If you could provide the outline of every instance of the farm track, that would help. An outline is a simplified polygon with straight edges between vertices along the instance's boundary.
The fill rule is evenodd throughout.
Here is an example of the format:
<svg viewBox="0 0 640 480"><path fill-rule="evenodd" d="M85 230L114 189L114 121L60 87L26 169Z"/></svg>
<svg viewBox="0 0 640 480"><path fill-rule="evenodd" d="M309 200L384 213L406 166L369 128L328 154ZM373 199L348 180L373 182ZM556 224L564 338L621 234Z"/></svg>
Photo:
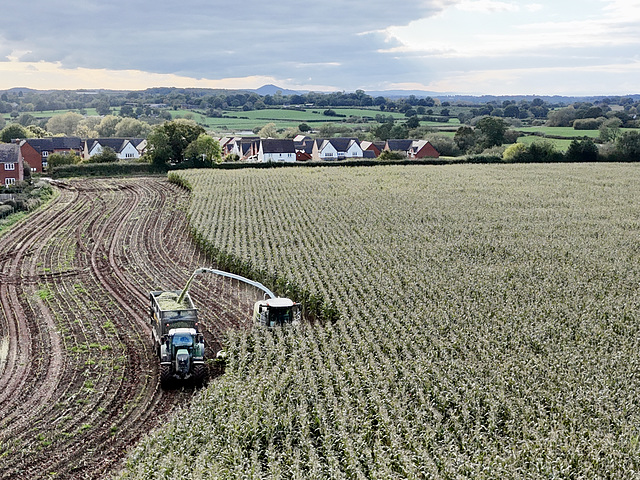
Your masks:
<svg viewBox="0 0 640 480"><path fill-rule="evenodd" d="M211 264L189 239L185 208L188 201L187 193L161 179L139 178L134 179L70 181L62 185L59 196L46 207L0 238L0 386L0 479L42 478L101 479L119 467L125 453L143 434L160 425L176 406L187 403L195 391L187 386L168 391L160 390L147 317L147 293L153 289L181 289L195 267ZM256 293L229 280L202 277L190 291L198 306L210 358L219 349L225 329L246 327Z"/></svg>

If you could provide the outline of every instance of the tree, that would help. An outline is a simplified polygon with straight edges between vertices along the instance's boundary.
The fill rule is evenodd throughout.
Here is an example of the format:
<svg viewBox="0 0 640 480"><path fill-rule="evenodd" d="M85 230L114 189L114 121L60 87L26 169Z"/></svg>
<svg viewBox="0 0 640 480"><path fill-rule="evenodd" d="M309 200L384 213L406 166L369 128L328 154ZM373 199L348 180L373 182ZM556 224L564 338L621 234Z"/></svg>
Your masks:
<svg viewBox="0 0 640 480"><path fill-rule="evenodd" d="M590 139L587 138L582 140L572 140L565 155L568 160L574 162L592 162L598 160L599 151L597 145Z"/></svg>
<svg viewBox="0 0 640 480"><path fill-rule="evenodd" d="M476 143L476 134L472 127L467 126L463 126L459 127L454 136L454 140L458 147L462 152L467 152L473 149Z"/></svg>
<svg viewBox="0 0 640 480"><path fill-rule="evenodd" d="M304 123L300 123L302 124L299 124L298 129L301 132L306 133L304 132L308 132L312 129L311 128L308 124Z"/></svg>
<svg viewBox="0 0 640 480"><path fill-rule="evenodd" d="M21 125L16 123L12 123L4 128L0 132L0 140L5 143L10 143L14 139L21 139L28 138L29 134L27 129Z"/></svg>
<svg viewBox="0 0 640 480"><path fill-rule="evenodd" d="M193 161L195 166L211 166L215 163L219 163L222 159L222 149L220 143L215 139L205 133L203 133L195 140L189 144L185 150L184 155L185 159Z"/></svg>
<svg viewBox="0 0 640 480"><path fill-rule="evenodd" d="M96 105L96 111L98 115L105 116L111 114L111 109L108 101L106 100L100 100Z"/></svg>
<svg viewBox="0 0 640 480"><path fill-rule="evenodd" d="M151 126L145 122L132 118L124 118L118 122L115 127L115 137L128 137L145 138L151 132Z"/></svg>
<svg viewBox="0 0 640 480"><path fill-rule="evenodd" d="M75 134L78 126L84 117L78 113L72 112L68 112L64 114L51 117L47 122L46 127L49 132L54 135L62 134L67 136L71 136Z"/></svg>
<svg viewBox="0 0 640 480"><path fill-rule="evenodd" d="M121 117L112 115L105 115L102 119L99 125L96 126L96 130L100 137L106 138L115 136L116 132L116 127L122 119Z"/></svg>
<svg viewBox="0 0 640 480"><path fill-rule="evenodd" d="M623 157L623 159L631 161L640 161L640 132L636 130L626 132L619 136L616 142L616 152Z"/></svg>
<svg viewBox="0 0 640 480"><path fill-rule="evenodd" d="M478 121L476 125L476 130L480 132L478 142L483 149L490 148L494 146L498 146L503 144L505 140L505 133L507 129L507 124L502 119L493 117L484 117Z"/></svg>
<svg viewBox="0 0 640 480"><path fill-rule="evenodd" d="M405 123L408 128L412 129L416 128L420 126L420 121L418 117L416 116L411 116Z"/></svg>
<svg viewBox="0 0 640 480"><path fill-rule="evenodd" d="M572 126L573 122L578 116L578 111L572 106L561 108L561 109L552 111L548 113L547 121L545 126L563 126L565 127Z"/></svg>
<svg viewBox="0 0 640 480"><path fill-rule="evenodd" d="M262 138L277 138L277 133L276 124L274 123L269 123L261 127L263 128L259 130L258 135Z"/></svg>
<svg viewBox="0 0 640 480"><path fill-rule="evenodd" d="M622 124L622 120L616 117L607 120L602 123L599 128L599 139L604 142L615 142L620 135L620 128Z"/></svg>
<svg viewBox="0 0 640 480"><path fill-rule="evenodd" d="M177 119L155 127L147 138L149 151L153 164L164 164L168 162L177 163L182 163L185 159L184 154L187 147L202 134L206 133L204 129L193 121L181 119Z"/></svg>
<svg viewBox="0 0 640 480"><path fill-rule="evenodd" d="M117 154L114 150L109 147L105 147L101 152L90 157L90 163L102 163L117 162L118 158Z"/></svg>
<svg viewBox="0 0 640 480"><path fill-rule="evenodd" d="M34 116L28 113L22 113L22 114L18 116L16 120L19 124L24 126L26 127L36 123L36 120Z"/></svg>

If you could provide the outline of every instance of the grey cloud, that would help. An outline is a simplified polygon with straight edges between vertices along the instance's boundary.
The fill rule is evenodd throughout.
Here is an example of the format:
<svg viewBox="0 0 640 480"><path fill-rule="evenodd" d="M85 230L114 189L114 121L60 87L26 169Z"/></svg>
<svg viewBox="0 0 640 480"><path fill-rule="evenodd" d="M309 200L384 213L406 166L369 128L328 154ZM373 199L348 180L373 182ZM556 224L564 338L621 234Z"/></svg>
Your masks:
<svg viewBox="0 0 640 480"><path fill-rule="evenodd" d="M190 0L181 2L161 0L116 0L109 2L86 1L34 0L29 9L20 8L15 0L11 0L16 6L14 19L0 27L0 44L16 50L30 52L22 57L23 61L59 61L67 68L80 67L118 69L137 69L157 73L172 73L212 79L234 76L270 75L304 84L310 75L314 83L343 84L349 89L359 76L375 78L376 72L400 66L402 61L377 53L377 49L390 47L381 34L369 33L393 25L401 25L435 13L443 2L436 0L408 0L396 3L380 0L356 0L300 3L292 0L273 2L254 1L242 2ZM301 62L323 64L334 62L342 64L337 74L334 67L314 68L303 72L291 66ZM335 78L335 74L344 75L344 81Z"/></svg>

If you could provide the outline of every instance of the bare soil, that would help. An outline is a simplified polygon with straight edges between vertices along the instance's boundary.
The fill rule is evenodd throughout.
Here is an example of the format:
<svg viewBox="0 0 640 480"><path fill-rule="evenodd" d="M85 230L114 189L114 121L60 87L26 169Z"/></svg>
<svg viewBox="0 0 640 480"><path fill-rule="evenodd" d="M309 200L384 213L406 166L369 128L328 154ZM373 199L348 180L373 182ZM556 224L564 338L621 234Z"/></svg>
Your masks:
<svg viewBox="0 0 640 480"><path fill-rule="evenodd" d="M188 404L196 390L190 385L178 385L174 390L161 390L148 319L148 291L182 289L195 267L214 266L191 242L186 214L188 193L160 178L69 180L59 186L59 196L48 205L0 237L0 479L45 478L84 479L104 478L118 469L126 453L143 435L165 422L177 406ZM232 280L212 277L200 277L189 290L199 312L207 344L207 356L212 359L224 340L224 332L231 328L249 328L252 305L259 293Z"/></svg>

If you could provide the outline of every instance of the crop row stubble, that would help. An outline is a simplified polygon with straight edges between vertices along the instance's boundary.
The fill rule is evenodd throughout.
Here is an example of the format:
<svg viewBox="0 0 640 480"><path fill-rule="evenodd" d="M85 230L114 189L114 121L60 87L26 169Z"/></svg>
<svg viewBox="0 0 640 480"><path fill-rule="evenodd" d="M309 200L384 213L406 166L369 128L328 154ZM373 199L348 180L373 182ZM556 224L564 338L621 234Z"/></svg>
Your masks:
<svg viewBox="0 0 640 480"><path fill-rule="evenodd" d="M127 449L143 434L163 422L175 406L187 402L194 391L189 389L164 392L158 388L157 361L154 355L147 320L148 290L181 288L192 270L207 261L187 236L184 209L186 196L163 180L138 178L131 180L95 180L67 182L52 203L0 237L0 344L4 345L0 363L0 478L101 478L118 466ZM210 356L215 352L224 328L243 325L251 302L236 295L235 285L209 279L194 294L201 309ZM214 325L217 318L225 320Z"/></svg>
<svg viewBox="0 0 640 480"><path fill-rule="evenodd" d="M190 414L176 419L171 427L144 442L131 456L124 478L142 478L154 464L161 470L157 477L212 478L219 471L230 477L343 478L415 478L630 477L638 474L640 365L638 308L640 303L640 171L636 165L606 165L398 167L253 170L179 173L192 187L191 225L215 248L293 282L337 305L342 315L337 323L285 330L242 332L230 336L228 373L203 395Z"/></svg>

